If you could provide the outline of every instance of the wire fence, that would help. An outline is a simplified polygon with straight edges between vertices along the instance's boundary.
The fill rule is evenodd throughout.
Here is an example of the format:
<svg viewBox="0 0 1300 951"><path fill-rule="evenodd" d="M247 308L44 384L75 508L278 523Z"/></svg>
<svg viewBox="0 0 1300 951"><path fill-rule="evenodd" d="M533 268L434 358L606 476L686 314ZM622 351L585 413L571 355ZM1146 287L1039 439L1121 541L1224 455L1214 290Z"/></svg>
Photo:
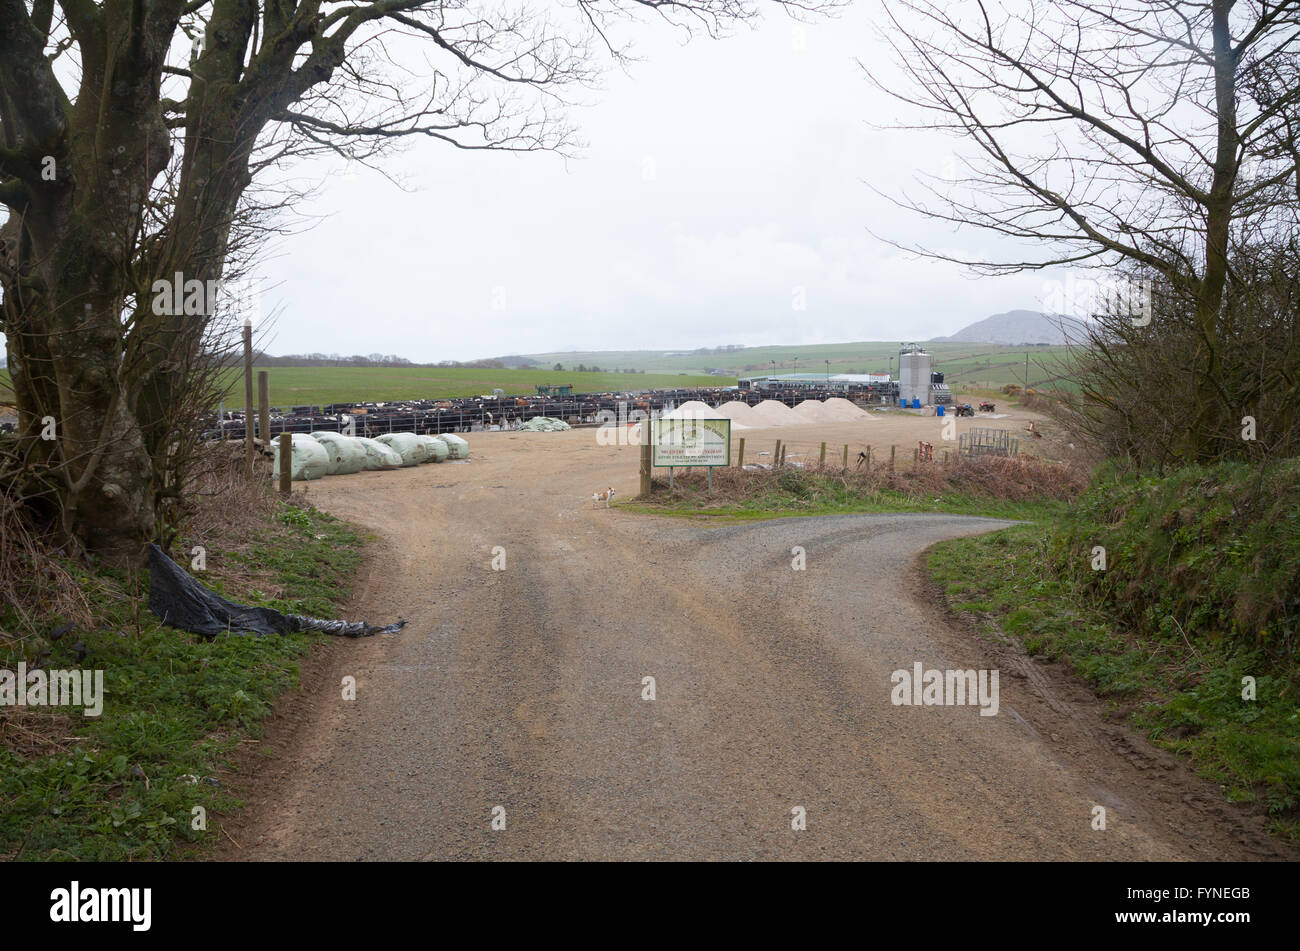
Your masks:
<svg viewBox="0 0 1300 951"><path fill-rule="evenodd" d="M959 455L957 442L952 440L932 442L918 440L910 443L820 442L766 436L760 439L733 436L731 457L734 467L748 469L795 468L844 470L855 471L881 466L896 468L914 468L957 463Z"/></svg>
<svg viewBox="0 0 1300 951"><path fill-rule="evenodd" d="M598 410L576 413L563 411L572 408L572 404L548 404L542 403L515 411L428 411L405 414L384 414L344 413L327 415L271 416L266 429L272 438L282 433L310 433L320 431L337 432L352 436L372 437L388 433L412 432L422 434L451 433L516 429L523 423L537 416L561 419L573 426L594 425L599 422ZM262 438L260 423L256 415L250 421L240 417L218 421L213 418L204 434L207 439L244 440L247 426L251 423L256 438Z"/></svg>

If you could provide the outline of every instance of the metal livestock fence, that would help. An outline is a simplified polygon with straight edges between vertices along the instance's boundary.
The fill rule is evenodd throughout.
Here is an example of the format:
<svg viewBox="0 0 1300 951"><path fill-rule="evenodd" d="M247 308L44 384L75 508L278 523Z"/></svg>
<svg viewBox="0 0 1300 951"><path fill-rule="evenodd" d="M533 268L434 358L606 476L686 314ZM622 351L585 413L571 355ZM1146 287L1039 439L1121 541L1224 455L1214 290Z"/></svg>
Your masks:
<svg viewBox="0 0 1300 951"><path fill-rule="evenodd" d="M976 456L989 455L1009 457L1018 455L1019 438L1013 437L1010 430L984 428L972 428L958 435L958 451L960 455Z"/></svg>
<svg viewBox="0 0 1300 951"><path fill-rule="evenodd" d="M691 389L659 390L635 393L579 394L562 399L528 396L505 396L336 404L321 406L293 406L289 411L272 409L268 426L272 437L284 432L347 431L350 425L357 436L374 436L389 432L411 431L426 434L465 432L496 426L507 428L537 416L560 418L575 426L607 419L626 420L635 410L647 414L665 411L693 399L714 406L734 400L753 405L771 398L792 407L805 400L847 396L858 403L881 402L886 396L881 386L875 384L850 390L809 388L783 390ZM242 411L222 411L205 418L202 428L205 439L244 439L247 414Z"/></svg>

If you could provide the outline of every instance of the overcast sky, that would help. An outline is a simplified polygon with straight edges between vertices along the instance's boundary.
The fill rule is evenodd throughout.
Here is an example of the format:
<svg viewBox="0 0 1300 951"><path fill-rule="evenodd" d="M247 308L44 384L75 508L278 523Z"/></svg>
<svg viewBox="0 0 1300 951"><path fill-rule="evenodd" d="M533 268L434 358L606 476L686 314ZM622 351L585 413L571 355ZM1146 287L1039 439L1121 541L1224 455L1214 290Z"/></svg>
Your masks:
<svg viewBox="0 0 1300 951"><path fill-rule="evenodd" d="M950 140L872 127L900 117L898 104L874 90L855 61L889 58L871 28L876 2L858 2L834 20L799 28L779 11L719 42L700 37L684 45L679 31L651 22L629 33L641 58L626 74L614 69L573 117L587 146L575 157L459 151L428 140L387 161L415 190L406 194L374 172L335 164L317 167L326 186L303 211L328 218L289 238L257 269L267 287L260 306L279 315L266 348L271 352L395 353L417 361L457 360L560 349L623 349L927 339L1004 310L1041 307L1044 275L974 279L955 266L909 258L867 231L941 247L991 250L991 238L908 216L871 191L899 194L920 171L951 175Z"/></svg>

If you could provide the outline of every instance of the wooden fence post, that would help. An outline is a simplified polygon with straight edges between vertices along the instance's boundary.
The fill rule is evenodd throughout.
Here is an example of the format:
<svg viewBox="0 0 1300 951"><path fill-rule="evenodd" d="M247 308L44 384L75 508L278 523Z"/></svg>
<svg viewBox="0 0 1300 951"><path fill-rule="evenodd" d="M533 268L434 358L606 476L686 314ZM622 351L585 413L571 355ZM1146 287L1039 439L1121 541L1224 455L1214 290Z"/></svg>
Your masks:
<svg viewBox="0 0 1300 951"><path fill-rule="evenodd" d="M890 470L893 471L895 467L896 449L896 445L891 443L890 462Z"/></svg>
<svg viewBox="0 0 1300 951"><path fill-rule="evenodd" d="M821 445L819 468L825 468L826 452L827 443L823 441Z"/></svg>
<svg viewBox="0 0 1300 951"><path fill-rule="evenodd" d="M777 439L773 459L773 468L779 467L781 454L781 440Z"/></svg>
<svg viewBox="0 0 1300 951"><path fill-rule="evenodd" d="M259 428L258 435L266 452L272 451L270 431L269 382L269 372L264 370L257 373L258 393Z"/></svg>
<svg viewBox="0 0 1300 951"><path fill-rule="evenodd" d="M253 399L253 385L252 324L250 319L246 318L243 324L243 342L244 384L245 458L247 471L251 474L253 470L254 458L254 438L253 429L255 406Z"/></svg>
<svg viewBox="0 0 1300 951"><path fill-rule="evenodd" d="M843 468L847 470L848 455L849 449L848 444L845 444L843 448Z"/></svg>
<svg viewBox="0 0 1300 951"><path fill-rule="evenodd" d="M737 467L743 469L744 462L745 442L745 438L741 437L739 440L739 447Z"/></svg>
<svg viewBox="0 0 1300 951"><path fill-rule="evenodd" d="M279 491L286 496L291 493L291 434L287 432L282 432L279 441Z"/></svg>
<svg viewBox="0 0 1300 951"><path fill-rule="evenodd" d="M650 439L650 421L646 420L642 424L641 430L642 438L640 464L640 498L650 498L652 486L652 449Z"/></svg>

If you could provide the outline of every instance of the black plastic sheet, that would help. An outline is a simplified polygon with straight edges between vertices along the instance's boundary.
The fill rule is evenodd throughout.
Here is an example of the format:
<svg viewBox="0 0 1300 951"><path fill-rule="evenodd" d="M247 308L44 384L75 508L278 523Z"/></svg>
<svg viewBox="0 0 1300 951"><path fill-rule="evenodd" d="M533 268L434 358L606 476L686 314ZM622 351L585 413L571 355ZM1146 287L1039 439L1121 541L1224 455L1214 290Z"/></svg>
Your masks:
<svg viewBox="0 0 1300 951"><path fill-rule="evenodd" d="M270 608L246 606L229 602L195 580L155 545L149 547L150 585L149 608L165 625L209 637L222 633L266 635L310 631L353 638L398 632L406 625L404 619L382 628L362 622L334 621L282 613Z"/></svg>

